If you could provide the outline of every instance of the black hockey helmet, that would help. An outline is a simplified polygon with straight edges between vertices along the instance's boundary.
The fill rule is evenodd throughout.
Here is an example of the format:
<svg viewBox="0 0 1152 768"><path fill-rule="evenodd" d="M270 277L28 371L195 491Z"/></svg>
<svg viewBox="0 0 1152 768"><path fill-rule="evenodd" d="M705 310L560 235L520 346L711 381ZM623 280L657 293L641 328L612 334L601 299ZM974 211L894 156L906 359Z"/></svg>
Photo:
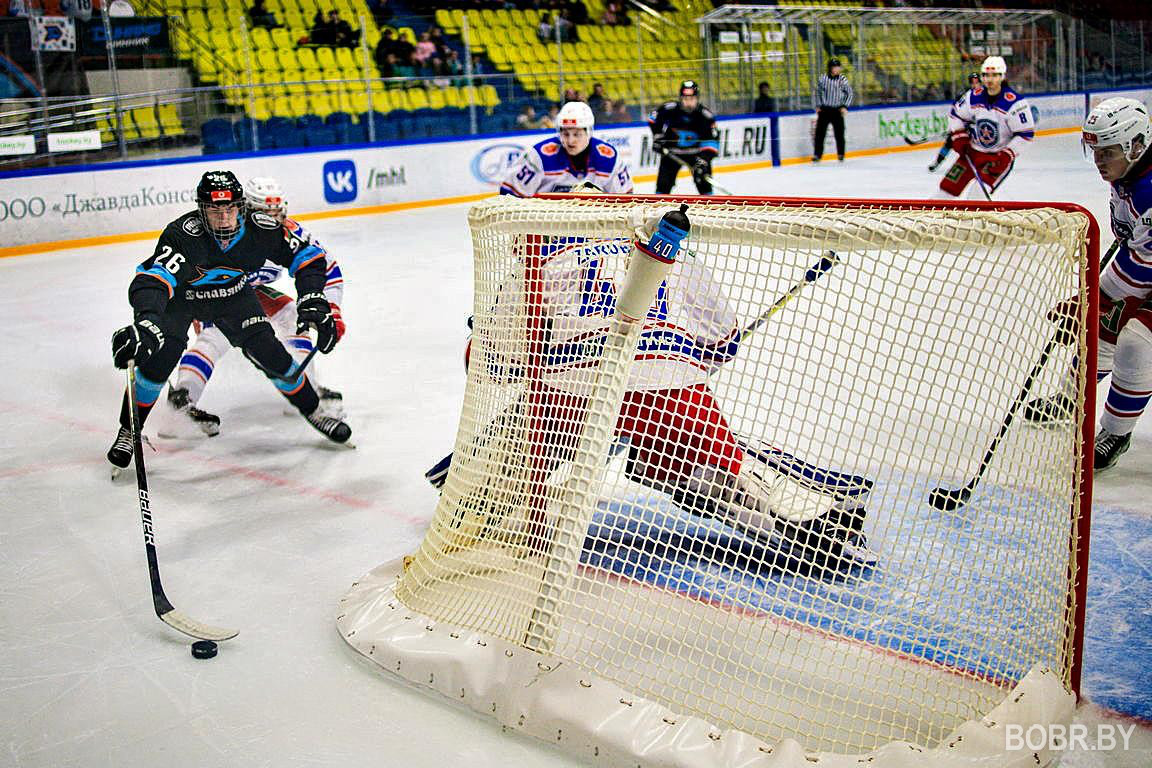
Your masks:
<svg viewBox="0 0 1152 768"><path fill-rule="evenodd" d="M686 80L681 83L679 90L679 96L692 95L699 96L699 86L694 80Z"/></svg>
<svg viewBox="0 0 1152 768"><path fill-rule="evenodd" d="M980 85L982 83L980 73L975 71L969 73L967 77L967 81L970 86Z"/></svg>
<svg viewBox="0 0 1152 768"><path fill-rule="evenodd" d="M196 189L196 199L204 225L217 238L225 239L234 236L241 226L241 215L244 204L244 194L242 185L231 171L215 170L204 173Z"/></svg>

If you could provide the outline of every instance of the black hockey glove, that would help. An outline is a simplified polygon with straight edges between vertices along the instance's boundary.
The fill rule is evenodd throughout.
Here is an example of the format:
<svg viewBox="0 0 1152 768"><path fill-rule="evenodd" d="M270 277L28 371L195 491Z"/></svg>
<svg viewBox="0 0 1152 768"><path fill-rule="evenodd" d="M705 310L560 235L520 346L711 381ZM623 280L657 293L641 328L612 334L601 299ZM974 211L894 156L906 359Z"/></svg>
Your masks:
<svg viewBox="0 0 1152 768"><path fill-rule="evenodd" d="M655 136L653 139L653 151L658 155L662 156L667 154L669 148L672 144L671 140L663 136Z"/></svg>
<svg viewBox="0 0 1152 768"><path fill-rule="evenodd" d="M711 175L711 165L708 159L702 157L698 157L694 160L691 170L694 183L700 185L707 182L707 178Z"/></svg>
<svg viewBox="0 0 1152 768"><path fill-rule="evenodd" d="M164 344L164 334L154 320L143 318L132 324L115 331L112 336L112 350L114 363L117 368L126 369L130 361L134 360L137 365L141 364Z"/></svg>
<svg viewBox="0 0 1152 768"><path fill-rule="evenodd" d="M316 348L322 353L327 354L335 347L339 337L336 320L329 303L322 293L310 293L300 297L297 302L297 331L303 333L308 326L314 326L317 330Z"/></svg>

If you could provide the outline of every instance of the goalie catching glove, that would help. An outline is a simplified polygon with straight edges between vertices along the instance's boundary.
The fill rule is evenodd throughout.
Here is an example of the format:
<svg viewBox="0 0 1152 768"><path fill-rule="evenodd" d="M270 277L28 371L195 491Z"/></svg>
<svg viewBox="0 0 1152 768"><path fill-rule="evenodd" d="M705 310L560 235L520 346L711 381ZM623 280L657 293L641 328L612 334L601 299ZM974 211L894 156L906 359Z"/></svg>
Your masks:
<svg viewBox="0 0 1152 768"><path fill-rule="evenodd" d="M297 329L299 333L304 333L309 325L317 329L316 348L325 355L333 350L343 333L344 325L338 308L334 308L321 293L311 293L299 297L297 304Z"/></svg>
<svg viewBox="0 0 1152 768"><path fill-rule="evenodd" d="M164 344L164 334L157 324L150 318L142 318L132 324L115 331L112 337L113 362L117 368L126 369L131 361L141 364Z"/></svg>
<svg viewBox="0 0 1152 768"><path fill-rule="evenodd" d="M696 158L691 167L691 172L694 183L698 186L706 183L711 175L711 166L710 161L706 158L701 156Z"/></svg>

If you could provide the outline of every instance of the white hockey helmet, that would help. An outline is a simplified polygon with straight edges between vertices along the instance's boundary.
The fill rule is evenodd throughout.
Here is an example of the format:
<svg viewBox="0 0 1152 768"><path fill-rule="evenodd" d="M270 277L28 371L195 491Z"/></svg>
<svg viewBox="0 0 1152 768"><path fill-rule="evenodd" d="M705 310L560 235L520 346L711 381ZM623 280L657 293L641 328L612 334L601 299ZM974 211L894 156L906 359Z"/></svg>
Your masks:
<svg viewBox="0 0 1152 768"><path fill-rule="evenodd" d="M248 180L244 187L245 201L249 210L259 211L282 217L287 215L287 200L277 180L270 177L253 177Z"/></svg>
<svg viewBox="0 0 1152 768"><path fill-rule="evenodd" d="M595 123L594 113L587 103L580 101L571 101L563 105L557 116L556 123L557 131L567 128L583 128L587 130L589 136L591 136Z"/></svg>
<svg viewBox="0 0 1152 768"><path fill-rule="evenodd" d="M980 70L981 74L996 74L1005 75L1007 69L1005 59L999 56L989 56L982 62Z"/></svg>
<svg viewBox="0 0 1152 768"><path fill-rule="evenodd" d="M1096 149L1114 146L1118 147L1130 164L1139 159L1149 147L1152 128L1148 110L1143 103L1135 99L1124 97L1115 97L1104 100L1088 113L1082 128L1082 142L1087 154Z"/></svg>

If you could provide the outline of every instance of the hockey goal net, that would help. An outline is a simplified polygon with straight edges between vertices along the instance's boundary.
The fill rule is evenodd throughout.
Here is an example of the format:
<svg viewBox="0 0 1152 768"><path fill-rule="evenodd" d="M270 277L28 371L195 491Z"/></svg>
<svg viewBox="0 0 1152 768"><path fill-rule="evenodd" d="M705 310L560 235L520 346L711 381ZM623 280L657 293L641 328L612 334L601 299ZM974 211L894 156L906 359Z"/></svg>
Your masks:
<svg viewBox="0 0 1152 768"><path fill-rule="evenodd" d="M386 669L527 732L616 765L751 765L771 754L784 765L851 764L868 752L892 766L991 759L1004 751L1004 727L1066 719L1074 706L1083 622L1095 356L1093 327L1098 228L1089 213L1075 206L712 198L686 200L691 227L677 261L653 295L647 317L627 330L614 321L637 233L674 207L668 198L612 197L486 201L470 211L475 258L475 319L467 386L451 468L427 535L415 555L371 572L343 600L338 626L350 644ZM1021 403L1060 388L1074 377L1077 407L1041 429L1021 417ZM1071 297L1079 299L1075 333L1060 336L1048 310Z"/></svg>

